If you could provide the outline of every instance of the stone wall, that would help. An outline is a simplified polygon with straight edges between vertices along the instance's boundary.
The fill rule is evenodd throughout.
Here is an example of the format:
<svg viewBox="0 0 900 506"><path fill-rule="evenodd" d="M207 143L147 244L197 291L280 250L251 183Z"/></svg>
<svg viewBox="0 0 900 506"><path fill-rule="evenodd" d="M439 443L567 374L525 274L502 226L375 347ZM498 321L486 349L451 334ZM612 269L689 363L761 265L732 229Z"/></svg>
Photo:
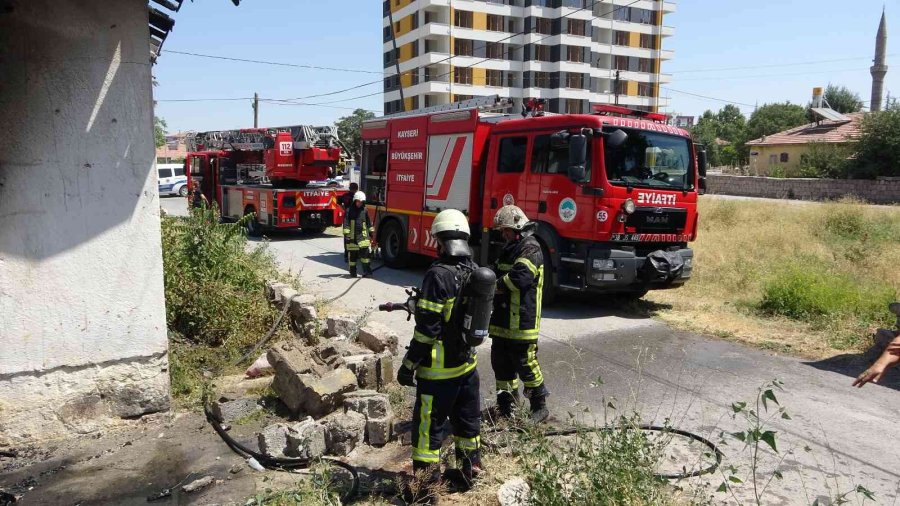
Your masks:
<svg viewBox="0 0 900 506"><path fill-rule="evenodd" d="M781 198L803 200L832 200L848 196L852 196L874 204L900 204L900 179L868 180L852 180L793 178L778 178L709 174L707 178L708 194L718 194L770 198Z"/></svg>
<svg viewBox="0 0 900 506"><path fill-rule="evenodd" d="M167 346L154 141L147 2L143 0L33 0L0 2L0 244L0 444L66 436L169 407Z"/></svg>

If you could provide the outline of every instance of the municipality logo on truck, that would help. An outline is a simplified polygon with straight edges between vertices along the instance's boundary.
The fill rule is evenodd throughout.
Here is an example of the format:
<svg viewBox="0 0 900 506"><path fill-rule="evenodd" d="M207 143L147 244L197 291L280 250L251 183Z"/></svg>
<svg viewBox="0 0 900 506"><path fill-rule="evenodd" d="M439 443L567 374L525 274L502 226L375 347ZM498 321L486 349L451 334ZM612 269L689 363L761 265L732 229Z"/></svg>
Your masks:
<svg viewBox="0 0 900 506"><path fill-rule="evenodd" d="M572 222L575 218L577 214L577 205L572 198L565 198L560 202L559 209L559 215L562 221L567 223Z"/></svg>

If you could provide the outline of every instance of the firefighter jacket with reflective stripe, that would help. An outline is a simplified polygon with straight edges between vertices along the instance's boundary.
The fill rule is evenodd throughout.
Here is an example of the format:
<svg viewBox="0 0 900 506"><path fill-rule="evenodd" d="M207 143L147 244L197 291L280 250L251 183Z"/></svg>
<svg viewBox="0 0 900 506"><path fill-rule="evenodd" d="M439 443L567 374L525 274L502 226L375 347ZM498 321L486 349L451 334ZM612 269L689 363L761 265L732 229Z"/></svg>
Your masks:
<svg viewBox="0 0 900 506"><path fill-rule="evenodd" d="M357 207L354 203L346 210L343 228L343 233L346 241L348 250L355 250L361 248L367 248L371 246L370 238L374 231L365 206Z"/></svg>
<svg viewBox="0 0 900 506"><path fill-rule="evenodd" d="M541 246L532 235L518 241L507 244L494 267L498 280L497 290L494 299L494 308L491 320L490 331L490 338L502 338L520 341L536 341L540 330L540 324L544 275L543 257Z"/></svg>
<svg viewBox="0 0 900 506"><path fill-rule="evenodd" d="M424 276L420 297L416 303L414 335L403 363L407 367L416 371L416 378L428 380L445 380L459 377L474 370L477 364L474 349L467 345L462 336L462 331L454 316L453 311L461 286L463 269L457 264L464 264L473 270L478 267L468 258L443 258L433 263Z"/></svg>

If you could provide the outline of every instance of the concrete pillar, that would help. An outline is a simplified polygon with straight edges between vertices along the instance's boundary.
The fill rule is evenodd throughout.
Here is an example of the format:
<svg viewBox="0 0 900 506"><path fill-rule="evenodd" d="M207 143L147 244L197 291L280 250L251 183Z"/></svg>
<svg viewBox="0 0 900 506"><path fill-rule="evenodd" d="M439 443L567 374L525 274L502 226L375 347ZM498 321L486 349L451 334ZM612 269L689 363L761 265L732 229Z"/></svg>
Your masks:
<svg viewBox="0 0 900 506"><path fill-rule="evenodd" d="M149 63L147 3L142 0L0 0L0 444L92 432L115 420L169 409L167 345L152 119L151 67Z"/></svg>

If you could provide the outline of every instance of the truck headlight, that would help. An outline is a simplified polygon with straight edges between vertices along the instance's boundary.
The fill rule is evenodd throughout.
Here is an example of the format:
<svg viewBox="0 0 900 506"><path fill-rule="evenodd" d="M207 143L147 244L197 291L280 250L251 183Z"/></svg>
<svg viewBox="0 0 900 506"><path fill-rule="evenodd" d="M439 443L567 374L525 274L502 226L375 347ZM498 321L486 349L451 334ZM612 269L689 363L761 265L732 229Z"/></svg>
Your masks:
<svg viewBox="0 0 900 506"><path fill-rule="evenodd" d="M636 206L633 200L629 198L624 201L622 205L622 208L626 214L632 214L636 211Z"/></svg>
<svg viewBox="0 0 900 506"><path fill-rule="evenodd" d="M593 270L614 270L616 267L615 261L610 259L594 259L592 264Z"/></svg>
<svg viewBox="0 0 900 506"><path fill-rule="evenodd" d="M686 269L691 269L693 261L692 257L688 257L683 259L684 267Z"/></svg>

